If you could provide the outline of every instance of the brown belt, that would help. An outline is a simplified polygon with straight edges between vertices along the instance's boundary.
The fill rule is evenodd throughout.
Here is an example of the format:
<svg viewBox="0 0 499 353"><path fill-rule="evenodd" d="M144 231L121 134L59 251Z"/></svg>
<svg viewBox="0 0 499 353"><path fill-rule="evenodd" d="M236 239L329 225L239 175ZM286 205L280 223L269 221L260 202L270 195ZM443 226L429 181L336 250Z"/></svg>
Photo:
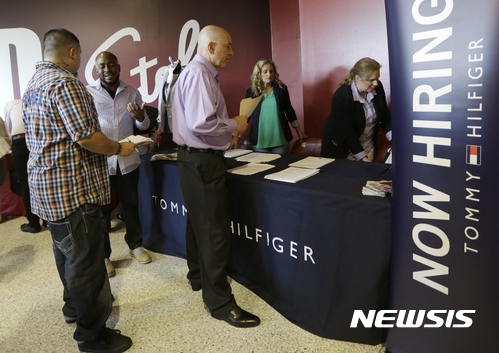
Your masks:
<svg viewBox="0 0 499 353"><path fill-rule="evenodd" d="M12 136L11 139L13 141L18 139L25 138L25 134L23 133L21 134L17 134Z"/></svg>

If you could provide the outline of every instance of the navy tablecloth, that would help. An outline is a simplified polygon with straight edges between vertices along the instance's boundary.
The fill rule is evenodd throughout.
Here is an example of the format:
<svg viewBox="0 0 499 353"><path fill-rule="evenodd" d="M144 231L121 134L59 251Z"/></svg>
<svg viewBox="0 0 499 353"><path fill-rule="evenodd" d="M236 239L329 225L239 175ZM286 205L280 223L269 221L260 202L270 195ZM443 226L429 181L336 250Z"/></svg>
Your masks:
<svg viewBox="0 0 499 353"><path fill-rule="evenodd" d="M288 155L269 163L275 165L273 169L250 176L228 175L227 182L231 197L232 224L231 257L228 267L231 277L253 291L289 320L306 330L323 337L374 345L385 341L385 331L378 328L349 328L354 310L380 310L386 308L388 291L388 276L390 253L390 199L362 195L362 186L369 180L391 179L390 165L339 160L322 167L319 174L294 184L268 180L262 176L287 168L288 164L304 157ZM144 155L141 163L139 185L139 206L144 236L143 246L153 251L185 258L185 233L186 211L180 186L176 161L150 161L151 155ZM242 164L228 159L228 168Z"/></svg>

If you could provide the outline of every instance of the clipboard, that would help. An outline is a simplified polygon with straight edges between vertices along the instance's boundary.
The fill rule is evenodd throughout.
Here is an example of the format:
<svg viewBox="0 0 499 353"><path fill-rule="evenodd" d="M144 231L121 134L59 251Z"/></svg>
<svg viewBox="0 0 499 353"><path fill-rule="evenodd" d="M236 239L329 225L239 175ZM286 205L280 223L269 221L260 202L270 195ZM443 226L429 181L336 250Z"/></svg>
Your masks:
<svg viewBox="0 0 499 353"><path fill-rule="evenodd" d="M252 113L261 100L263 96L264 95L261 95L255 98L246 98L241 100L240 105L240 110L239 115L243 115L249 118Z"/></svg>

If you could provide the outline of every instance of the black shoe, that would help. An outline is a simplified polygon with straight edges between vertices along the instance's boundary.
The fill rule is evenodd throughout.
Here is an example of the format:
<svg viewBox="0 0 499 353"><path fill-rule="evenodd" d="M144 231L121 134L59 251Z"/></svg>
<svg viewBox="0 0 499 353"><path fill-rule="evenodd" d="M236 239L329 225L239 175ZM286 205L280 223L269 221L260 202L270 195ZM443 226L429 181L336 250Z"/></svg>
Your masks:
<svg viewBox="0 0 499 353"><path fill-rule="evenodd" d="M220 320L226 321L229 324L233 326L242 328L259 326L261 320L256 316L248 312L237 306L237 307L230 312L226 315L222 317L214 317Z"/></svg>
<svg viewBox="0 0 499 353"><path fill-rule="evenodd" d="M200 282L196 281L189 280L189 283L193 291L200 291L202 288L202 286Z"/></svg>
<svg viewBox="0 0 499 353"><path fill-rule="evenodd" d="M124 352L129 349L132 345L132 341L129 337L122 335L120 331L106 328L104 334L101 339L96 340L92 341L87 341L79 342L78 345L80 352L103 353L119 353Z"/></svg>
<svg viewBox="0 0 499 353"><path fill-rule="evenodd" d="M65 322L69 324L73 323L77 321L77 317L63 315Z"/></svg>
<svg viewBox="0 0 499 353"><path fill-rule="evenodd" d="M28 224L22 224L21 227L20 227L23 232L36 233L40 232L41 231L41 227L39 226L37 227L31 226Z"/></svg>

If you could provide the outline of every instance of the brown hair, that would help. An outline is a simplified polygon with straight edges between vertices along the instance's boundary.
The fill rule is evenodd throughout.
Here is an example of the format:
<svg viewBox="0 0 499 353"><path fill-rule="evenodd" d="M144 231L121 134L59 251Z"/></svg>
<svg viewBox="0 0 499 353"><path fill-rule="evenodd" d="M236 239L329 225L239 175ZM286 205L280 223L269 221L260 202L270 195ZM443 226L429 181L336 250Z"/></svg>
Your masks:
<svg viewBox="0 0 499 353"><path fill-rule="evenodd" d="M258 60L253 69L253 72L251 78L252 83L251 88L254 96L259 96L262 92L264 87L263 82L261 78L261 71L264 65L272 65L274 69L274 79L272 83L276 83L282 86L283 82L279 79L279 75L277 71L277 68L273 60L265 58L261 58L263 59Z"/></svg>
<svg viewBox="0 0 499 353"><path fill-rule="evenodd" d="M361 78L366 78L370 76L374 72L380 69L381 65L375 60L368 57L365 57L356 62L354 66L351 69L349 73L346 77L341 83L340 85L346 84L350 85L354 78L356 74Z"/></svg>

